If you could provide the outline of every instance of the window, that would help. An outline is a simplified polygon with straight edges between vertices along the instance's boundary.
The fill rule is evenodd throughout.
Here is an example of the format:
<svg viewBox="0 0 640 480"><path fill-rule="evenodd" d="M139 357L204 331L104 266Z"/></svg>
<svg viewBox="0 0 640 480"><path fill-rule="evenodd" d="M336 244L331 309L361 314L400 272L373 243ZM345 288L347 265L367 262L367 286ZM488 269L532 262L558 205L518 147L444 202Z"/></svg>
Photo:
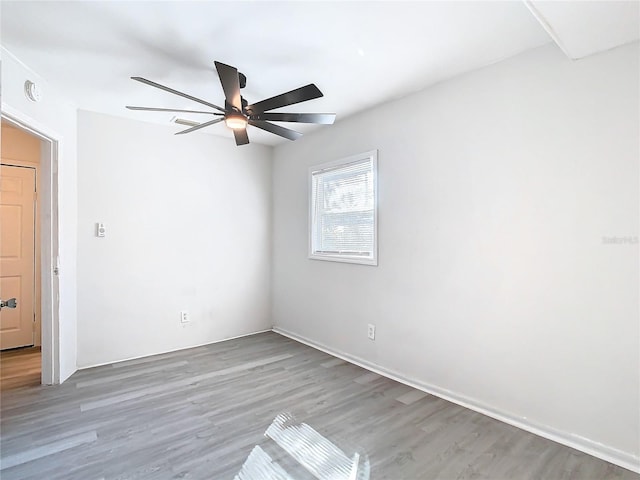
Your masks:
<svg viewBox="0 0 640 480"><path fill-rule="evenodd" d="M377 265L377 150L309 168L310 185L309 250L309 258L321 260Z"/></svg>

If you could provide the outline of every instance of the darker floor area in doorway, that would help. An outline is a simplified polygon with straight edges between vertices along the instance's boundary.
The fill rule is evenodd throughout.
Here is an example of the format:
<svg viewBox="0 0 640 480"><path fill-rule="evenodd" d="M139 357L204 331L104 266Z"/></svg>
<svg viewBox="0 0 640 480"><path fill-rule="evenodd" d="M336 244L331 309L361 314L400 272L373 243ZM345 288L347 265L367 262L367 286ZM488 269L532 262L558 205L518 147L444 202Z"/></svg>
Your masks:
<svg viewBox="0 0 640 480"><path fill-rule="evenodd" d="M41 385L41 347L26 347L15 349L7 350L0 352L0 391L5 391L24 387Z"/></svg>

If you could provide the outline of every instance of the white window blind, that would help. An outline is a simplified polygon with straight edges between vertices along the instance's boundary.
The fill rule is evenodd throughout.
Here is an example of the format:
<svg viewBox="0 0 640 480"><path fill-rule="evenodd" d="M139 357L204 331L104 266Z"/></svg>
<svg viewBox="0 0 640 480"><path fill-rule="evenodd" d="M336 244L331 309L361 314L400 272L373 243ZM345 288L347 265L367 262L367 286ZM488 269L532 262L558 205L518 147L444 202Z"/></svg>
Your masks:
<svg viewBox="0 0 640 480"><path fill-rule="evenodd" d="M310 175L310 258L357 263L377 264L376 219L376 174L377 152L374 151L311 168Z"/></svg>

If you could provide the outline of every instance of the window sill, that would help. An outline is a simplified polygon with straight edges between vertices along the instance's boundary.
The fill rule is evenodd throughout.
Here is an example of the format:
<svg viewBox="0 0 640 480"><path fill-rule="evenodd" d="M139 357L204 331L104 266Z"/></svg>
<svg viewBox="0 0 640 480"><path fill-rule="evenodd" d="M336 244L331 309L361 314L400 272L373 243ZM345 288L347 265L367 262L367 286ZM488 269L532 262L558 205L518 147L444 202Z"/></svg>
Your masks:
<svg viewBox="0 0 640 480"><path fill-rule="evenodd" d="M372 258L368 257L351 256L343 255L319 254L309 254L308 257L311 260L317 260L344 263L360 264L362 265L377 266L378 264L377 257Z"/></svg>

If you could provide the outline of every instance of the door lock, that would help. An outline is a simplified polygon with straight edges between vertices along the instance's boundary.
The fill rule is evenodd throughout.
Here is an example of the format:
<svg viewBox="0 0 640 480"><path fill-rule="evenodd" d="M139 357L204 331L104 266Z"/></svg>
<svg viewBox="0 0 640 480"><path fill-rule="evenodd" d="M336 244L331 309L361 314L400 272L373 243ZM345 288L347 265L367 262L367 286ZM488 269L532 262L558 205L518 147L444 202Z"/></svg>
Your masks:
<svg viewBox="0 0 640 480"><path fill-rule="evenodd" d="M16 308L17 304L16 298L10 298L12 299L4 300L0 300L0 309L5 308Z"/></svg>

